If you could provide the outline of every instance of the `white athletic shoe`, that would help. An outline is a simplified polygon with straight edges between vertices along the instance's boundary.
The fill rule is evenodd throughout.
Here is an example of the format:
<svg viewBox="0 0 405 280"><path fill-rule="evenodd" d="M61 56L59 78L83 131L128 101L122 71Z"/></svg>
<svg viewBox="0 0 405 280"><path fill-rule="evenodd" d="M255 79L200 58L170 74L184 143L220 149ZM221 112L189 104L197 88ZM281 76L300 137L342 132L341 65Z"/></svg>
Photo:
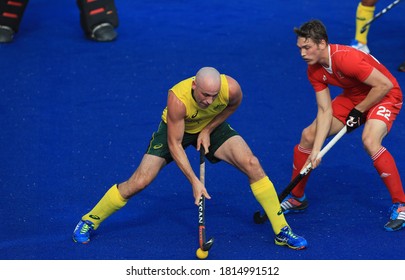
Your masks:
<svg viewBox="0 0 405 280"><path fill-rule="evenodd" d="M370 53L370 51L367 45L365 44L363 44L354 39L351 42L350 46L357 49L362 51L368 54Z"/></svg>

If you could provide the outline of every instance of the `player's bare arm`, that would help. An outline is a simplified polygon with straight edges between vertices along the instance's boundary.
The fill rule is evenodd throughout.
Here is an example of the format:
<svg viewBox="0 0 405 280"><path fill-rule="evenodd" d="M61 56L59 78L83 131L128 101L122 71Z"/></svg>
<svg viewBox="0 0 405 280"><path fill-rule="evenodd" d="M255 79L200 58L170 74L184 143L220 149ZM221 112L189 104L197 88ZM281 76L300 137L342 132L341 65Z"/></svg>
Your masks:
<svg viewBox="0 0 405 280"><path fill-rule="evenodd" d="M383 74L381 72L374 68L369 77L363 82L368 85L372 87L365 99L355 107L355 108L361 112L365 112L366 111L381 100L391 90L393 86L392 82Z"/></svg>
<svg viewBox="0 0 405 280"><path fill-rule="evenodd" d="M203 195L210 200L210 196L204 186L200 181L193 170L183 147L182 146L182 141L185 129L185 125L184 121L186 114L186 109L184 104L177 98L173 92L169 91L168 97L167 108L168 143L169 148L172 156L174 160L180 169L190 182L192 186L193 190L193 195L195 199L195 204L198 206L199 198Z"/></svg>
<svg viewBox="0 0 405 280"><path fill-rule="evenodd" d="M312 164L312 168L316 168L320 163L320 159L316 159L323 145L325 140L329 134L331 127L333 115L331 98L329 88L324 88L326 89L316 92L316 100L318 108L316 120L316 133L312 150L312 152L309 158Z"/></svg>

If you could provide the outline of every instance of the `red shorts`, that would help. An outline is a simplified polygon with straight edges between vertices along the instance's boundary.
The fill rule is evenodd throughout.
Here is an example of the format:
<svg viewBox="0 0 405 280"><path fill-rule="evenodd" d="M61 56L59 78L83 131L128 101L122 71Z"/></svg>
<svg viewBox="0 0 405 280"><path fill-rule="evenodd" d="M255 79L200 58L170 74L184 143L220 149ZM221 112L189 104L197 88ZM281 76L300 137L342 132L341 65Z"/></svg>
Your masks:
<svg viewBox="0 0 405 280"><path fill-rule="evenodd" d="M373 119L377 119L383 121L386 125L389 132L393 123L400 111L403 103L393 103L389 98L385 98L372 107L366 112L367 116L366 120ZM333 112L333 116L345 124L346 118L349 113L358 103L356 103L345 95L340 95L333 99L332 104Z"/></svg>

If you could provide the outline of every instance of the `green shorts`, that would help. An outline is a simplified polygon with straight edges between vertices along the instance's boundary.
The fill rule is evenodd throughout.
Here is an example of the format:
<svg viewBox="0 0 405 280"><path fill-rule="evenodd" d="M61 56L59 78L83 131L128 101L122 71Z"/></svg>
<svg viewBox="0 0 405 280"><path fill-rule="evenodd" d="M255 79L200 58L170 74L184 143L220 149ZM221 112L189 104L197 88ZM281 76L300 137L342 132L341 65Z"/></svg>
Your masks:
<svg viewBox="0 0 405 280"><path fill-rule="evenodd" d="M167 141L167 124L161 121L157 131L153 133L153 134L146 152L146 154L154 155L165 159L167 163L170 163L173 159L170 152ZM211 133L210 138L210 142L209 153L205 156L211 163L215 163L221 161L214 156L214 154L219 147L227 140L233 136L238 135L238 132L231 128L228 123L225 122L220 125ZM182 145L184 149L191 145L195 147L197 142L198 134L193 134L185 133L183 137Z"/></svg>

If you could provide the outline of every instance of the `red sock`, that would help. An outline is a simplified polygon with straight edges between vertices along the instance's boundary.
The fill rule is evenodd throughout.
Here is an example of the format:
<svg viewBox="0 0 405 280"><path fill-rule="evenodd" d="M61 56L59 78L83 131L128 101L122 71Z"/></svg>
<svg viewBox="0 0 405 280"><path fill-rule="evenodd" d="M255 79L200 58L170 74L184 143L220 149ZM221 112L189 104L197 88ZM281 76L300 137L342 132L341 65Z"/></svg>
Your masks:
<svg viewBox="0 0 405 280"><path fill-rule="evenodd" d="M299 174L307 160L311 152L311 149L306 149L300 146L301 145L296 145L294 148L294 152L293 167L292 176L291 180L292 180ZM309 177L310 173L309 173L301 180L293 190L292 193L295 196L300 198L304 195L305 187Z"/></svg>
<svg viewBox="0 0 405 280"><path fill-rule="evenodd" d="M405 203L405 196L400 176L398 171L396 165L395 161L391 154L387 151L385 147L381 147L377 153L372 156L373 164L377 171L387 188L391 196L393 204L398 202Z"/></svg>

